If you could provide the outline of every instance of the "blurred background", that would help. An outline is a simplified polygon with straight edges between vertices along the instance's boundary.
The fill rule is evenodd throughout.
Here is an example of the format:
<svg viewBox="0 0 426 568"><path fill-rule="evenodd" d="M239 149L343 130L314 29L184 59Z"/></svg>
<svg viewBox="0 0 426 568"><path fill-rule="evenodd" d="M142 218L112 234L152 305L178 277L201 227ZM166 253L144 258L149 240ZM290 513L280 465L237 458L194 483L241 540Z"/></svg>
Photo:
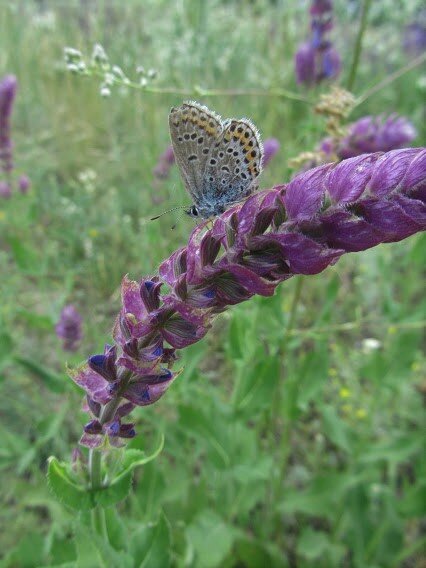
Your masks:
<svg viewBox="0 0 426 568"><path fill-rule="evenodd" d="M0 196L0 469L0 550L2 567L75 566L76 552L72 539L75 517L52 498L45 480L46 461L50 454L69 461L87 418L80 410L82 393L66 376L66 364L73 366L104 347L120 305L119 285L126 272L133 278L154 274L160 262L186 242L194 221L172 213L152 223L148 218L189 201L176 167L170 164L158 174L159 159L169 146L168 111L189 97L205 104L225 117L251 117L265 139L275 137L281 147L262 173L261 188L287 182L296 171L287 162L301 153L314 150L325 135L324 119L313 111L321 93L330 91L330 80L310 87L296 82L294 56L310 34L309 2L274 0L31 1L2 2L0 10L0 76L15 75L19 84L11 121L15 184L11 195ZM166 518L161 540L164 560L151 566L250 567L274 566L421 567L424 464L422 399L425 393L425 363L422 355L424 235L398 243L343 257L334 267L314 277L296 277L282 284L273 298L255 298L221 315L205 340L181 352L182 375L157 405L135 410L138 435L129 446L150 451L163 431L167 442L161 456L137 473L133 495L118 507L117 532ZM352 91L357 97L405 67L425 49L425 13L420 0L372 2ZM424 145L425 66L412 69L378 90L353 110L349 122L368 115L397 113L416 127L414 146ZM90 59L94 43L101 43L111 61L137 82L137 66L157 71L147 90L117 85L103 98L99 78L69 73L63 58L64 46L76 48ZM337 84L347 86L363 2L336 0L330 38L342 62ZM61 326L61 311L71 304L76 311ZM62 329L68 325L75 330L68 344ZM298 96L272 95L273 90L285 90ZM21 190L24 173L31 185ZM215 92L203 97L203 88Z"/></svg>

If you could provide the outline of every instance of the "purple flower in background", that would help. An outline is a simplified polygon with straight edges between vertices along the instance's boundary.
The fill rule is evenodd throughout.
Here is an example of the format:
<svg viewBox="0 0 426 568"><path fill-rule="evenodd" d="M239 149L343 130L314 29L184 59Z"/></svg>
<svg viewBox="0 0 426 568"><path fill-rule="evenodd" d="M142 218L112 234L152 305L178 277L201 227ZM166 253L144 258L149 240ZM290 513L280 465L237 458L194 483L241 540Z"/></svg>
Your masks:
<svg viewBox="0 0 426 568"><path fill-rule="evenodd" d="M4 181L0 181L0 197L7 199L10 198L12 192L11 189L10 184Z"/></svg>
<svg viewBox="0 0 426 568"><path fill-rule="evenodd" d="M413 22L405 27L403 38L403 45L404 51L409 55L414 56L418 56L426 51L426 9L422 9L415 22Z"/></svg>
<svg viewBox="0 0 426 568"><path fill-rule="evenodd" d="M332 17L333 6L331 0L312 0L310 9L311 23L311 36L308 41L300 45L295 56L295 70L297 82L308 86L315 85L326 79L332 79L337 77L341 69L341 63L340 56L327 37L333 26Z"/></svg>
<svg viewBox="0 0 426 568"><path fill-rule="evenodd" d="M21 175L18 181L18 188L21 193L25 195L28 192L31 185L30 179L25 175Z"/></svg>
<svg viewBox="0 0 426 568"><path fill-rule="evenodd" d="M0 82L0 169L5 175L7 181L0 181L0 197L10 198L12 191L12 185L11 174L14 167L13 160L13 144L11 138L11 116L14 102L17 90L17 80L15 76L11 75L6 75ZM19 190L24 194L29 190L30 182L27 176L21 176L18 185Z"/></svg>
<svg viewBox="0 0 426 568"><path fill-rule="evenodd" d="M177 250L161 264L157 275L137 282L124 277L122 285L122 306L113 331L115 346L106 345L103 355L92 356L86 364L72 372L71 378L87 392L87 409L91 414L91 421L86 425L80 443L90 447L101 447L108 439L111 444L123 444L122 440L134 436L134 424L122 424L122 418L135 407L155 403L166 391L179 373L171 371L176 358L175 351L195 343L206 335L216 316L232 305L240 303L256 295L271 296L279 284L297 274L317 274L336 262L345 253L365 250L381 243L395 242L426 229L426 149L414 148L364 155L348 159L338 164L327 164L300 174L287 184L254 193L247 200L232 207L214 221L212 227L203 222L194 229L186 246Z"/></svg>
<svg viewBox="0 0 426 568"><path fill-rule="evenodd" d="M6 75L0 82L0 159L1 169L7 174L13 169L12 152L12 144L10 130L11 129L10 120L17 89L17 80L15 76L11 75Z"/></svg>
<svg viewBox="0 0 426 568"><path fill-rule="evenodd" d="M266 167L270 161L280 149L280 142L275 138L267 138L263 144L264 151L263 160L263 167Z"/></svg>
<svg viewBox="0 0 426 568"><path fill-rule="evenodd" d="M320 150L327 155L337 155L338 158L345 159L367 153L381 151L388 151L404 147L415 139L417 135L416 129L408 119L394 114L387 117L382 115L378 116L366 116L350 125L348 135L336 144L329 138L324 139L320 145Z"/></svg>
<svg viewBox="0 0 426 568"><path fill-rule="evenodd" d="M63 349L67 351L73 351L77 350L82 338L82 317L74 306L70 304L64 307L61 312L60 319L55 328L56 334L59 338L63 340Z"/></svg>
<svg viewBox="0 0 426 568"><path fill-rule="evenodd" d="M161 179L166 179L169 175L171 168L175 162L175 158L172 146L169 145L162 155L161 154L155 167L153 170L153 174L156 178Z"/></svg>

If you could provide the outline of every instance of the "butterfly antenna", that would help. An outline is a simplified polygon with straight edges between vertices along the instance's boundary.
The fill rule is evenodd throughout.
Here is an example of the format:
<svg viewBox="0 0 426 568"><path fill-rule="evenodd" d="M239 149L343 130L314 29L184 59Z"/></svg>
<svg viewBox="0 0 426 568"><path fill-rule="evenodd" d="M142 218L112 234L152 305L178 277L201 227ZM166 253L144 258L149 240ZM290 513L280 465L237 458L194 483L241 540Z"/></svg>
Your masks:
<svg viewBox="0 0 426 568"><path fill-rule="evenodd" d="M151 221L159 219L161 217L166 214L179 209L186 209L191 206L185 205L180 205L182 206L178 206L165 211L158 215L151 218L150 219Z"/></svg>
<svg viewBox="0 0 426 568"><path fill-rule="evenodd" d="M175 223L171 226L171 230L174 230L176 228L177 224L177 223L182 217L185 212L184 210L177 218Z"/></svg>

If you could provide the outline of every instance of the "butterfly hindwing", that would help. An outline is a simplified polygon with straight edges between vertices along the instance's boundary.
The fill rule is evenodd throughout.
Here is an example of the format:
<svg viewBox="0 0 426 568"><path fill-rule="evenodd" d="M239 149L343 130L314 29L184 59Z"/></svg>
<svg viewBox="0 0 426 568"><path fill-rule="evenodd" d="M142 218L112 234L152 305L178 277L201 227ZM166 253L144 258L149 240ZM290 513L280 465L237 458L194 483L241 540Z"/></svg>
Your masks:
<svg viewBox="0 0 426 568"><path fill-rule="evenodd" d="M169 124L171 139L176 161L188 192L196 201L202 189L204 172L208 156L214 143L222 131L222 124L220 118L206 107L194 102L185 102L181 106L172 109L169 116Z"/></svg>
<svg viewBox="0 0 426 568"><path fill-rule="evenodd" d="M225 123L223 131L215 143L209 156L206 167L205 176L209 181L215 180L218 196L226 197L227 203L230 204L243 198L252 192L254 183L260 173L263 154L263 149L257 129L250 121L245 119L239 120L230 119Z"/></svg>

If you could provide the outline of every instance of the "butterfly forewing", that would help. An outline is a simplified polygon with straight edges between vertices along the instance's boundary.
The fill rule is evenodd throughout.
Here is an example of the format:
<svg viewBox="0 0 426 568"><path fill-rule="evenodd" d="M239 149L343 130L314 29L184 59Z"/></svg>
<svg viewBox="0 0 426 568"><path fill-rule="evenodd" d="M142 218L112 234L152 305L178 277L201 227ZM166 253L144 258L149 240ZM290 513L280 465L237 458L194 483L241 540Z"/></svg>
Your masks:
<svg viewBox="0 0 426 568"><path fill-rule="evenodd" d="M178 107L172 109L169 116L169 125L172 144L176 160L186 187L188 191L196 202L199 198L200 192L202 192L203 178L208 157L213 145L222 131L222 124L220 118L204 106L194 102L187 102Z"/></svg>

